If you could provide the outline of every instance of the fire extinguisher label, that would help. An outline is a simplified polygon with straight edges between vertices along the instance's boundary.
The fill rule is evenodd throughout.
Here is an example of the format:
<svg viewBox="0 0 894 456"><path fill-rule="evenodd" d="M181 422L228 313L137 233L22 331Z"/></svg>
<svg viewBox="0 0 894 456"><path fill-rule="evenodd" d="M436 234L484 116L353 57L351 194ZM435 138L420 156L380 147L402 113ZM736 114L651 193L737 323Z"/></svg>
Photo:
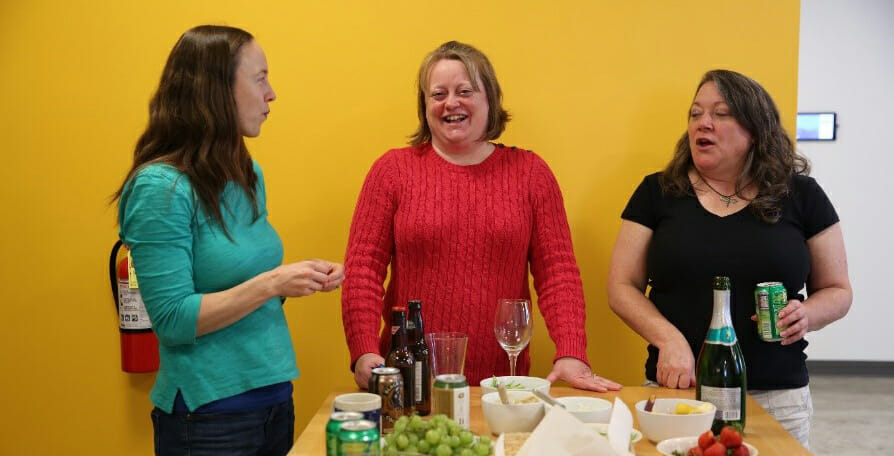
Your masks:
<svg viewBox="0 0 894 456"><path fill-rule="evenodd" d="M129 280L125 279L121 279L118 286L119 302L119 328L127 330L138 330L151 329L152 326L140 293L138 289L129 287Z"/></svg>
<svg viewBox="0 0 894 456"><path fill-rule="evenodd" d="M130 251L128 249L127 256L128 284L129 288L134 289L139 289L137 278L135 271L134 264Z"/></svg>

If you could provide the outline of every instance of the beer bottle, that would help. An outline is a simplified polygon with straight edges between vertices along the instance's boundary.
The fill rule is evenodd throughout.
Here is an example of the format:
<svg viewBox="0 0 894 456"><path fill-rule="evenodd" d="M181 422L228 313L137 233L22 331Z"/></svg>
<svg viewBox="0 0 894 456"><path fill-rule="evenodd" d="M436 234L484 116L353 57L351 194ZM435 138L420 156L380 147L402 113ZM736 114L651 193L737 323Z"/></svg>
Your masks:
<svg viewBox="0 0 894 456"><path fill-rule="evenodd" d="M399 369L404 383L404 415L412 415L415 409L415 360L408 344L407 329L407 316L405 308L392 308L392 322L391 329L392 337L390 350L385 362L386 367L395 367Z"/></svg>
<svg viewBox="0 0 894 456"><path fill-rule="evenodd" d="M431 411L431 374L429 360L429 351L424 339L424 331L423 318L421 310L421 301L417 300L412 300L408 302L409 314L407 325L411 348L415 362L415 406L417 414L423 416L429 415Z"/></svg>
<svg viewBox="0 0 894 456"><path fill-rule="evenodd" d="M746 397L747 387L745 363L732 323L730 313L730 277L718 276L713 279L713 314L707 335L698 356L696 378L696 399L713 403L716 407L715 417L711 428L716 435L726 425L740 426L744 430L746 415Z"/></svg>

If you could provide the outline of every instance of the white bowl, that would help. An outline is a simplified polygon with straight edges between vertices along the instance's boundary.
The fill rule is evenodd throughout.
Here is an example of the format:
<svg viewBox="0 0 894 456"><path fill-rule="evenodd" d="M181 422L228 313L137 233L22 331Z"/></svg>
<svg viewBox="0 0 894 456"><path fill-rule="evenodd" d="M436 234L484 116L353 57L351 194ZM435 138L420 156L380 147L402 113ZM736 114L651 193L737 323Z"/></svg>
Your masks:
<svg viewBox="0 0 894 456"><path fill-rule="evenodd" d="M698 437L679 437L660 441L656 447L660 454L667 456L672 456L673 452L676 451L685 454L689 449L698 445ZM749 451L749 456L758 456L758 450L753 446L747 443L742 443Z"/></svg>
<svg viewBox="0 0 894 456"><path fill-rule="evenodd" d="M695 407L704 404L704 402L695 400L678 398L662 398L656 400L652 412L643 411L647 400L641 400L635 404L635 408L639 426L646 438L654 442L679 437L699 435L710 429L715 415L714 408L709 412L697 414L678 415L673 413L677 404L682 402Z"/></svg>
<svg viewBox="0 0 894 456"><path fill-rule="evenodd" d="M493 384L494 380L503 383L506 387L507 391L519 390L520 391L531 391L536 389L548 394L550 389L550 382L545 379L537 377L519 376L504 376L500 377L491 377L481 380L480 384L482 395L497 391L497 386Z"/></svg>
<svg viewBox="0 0 894 456"><path fill-rule="evenodd" d="M602 436L607 437L608 423L587 423L587 426L593 429ZM632 444L637 442L641 440L643 435L640 431L636 429L631 429L630 442Z"/></svg>
<svg viewBox="0 0 894 456"><path fill-rule="evenodd" d="M481 401L483 413L488 426L493 434L499 434L507 432L531 432L539 423L544 415L544 403L538 399L537 402L517 404L502 404L498 392L483 395ZM507 395L510 402L522 400L535 396L529 391L507 391Z"/></svg>
<svg viewBox="0 0 894 456"><path fill-rule="evenodd" d="M556 397L556 401L564 405L567 411L585 423L607 423L611 415L612 407L612 403L606 400L598 398L583 396Z"/></svg>

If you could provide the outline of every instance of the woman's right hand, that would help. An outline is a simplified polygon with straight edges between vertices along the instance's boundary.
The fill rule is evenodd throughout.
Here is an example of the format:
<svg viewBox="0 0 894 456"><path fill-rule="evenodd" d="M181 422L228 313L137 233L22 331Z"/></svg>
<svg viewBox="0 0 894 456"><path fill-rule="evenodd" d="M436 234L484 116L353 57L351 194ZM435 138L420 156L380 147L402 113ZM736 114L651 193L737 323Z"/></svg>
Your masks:
<svg viewBox="0 0 894 456"><path fill-rule="evenodd" d="M676 388L685 389L696 385L695 371L695 361L691 350L685 339L682 342L678 341L660 348L657 364L657 370L656 379L660 385L669 388Z"/></svg>
<svg viewBox="0 0 894 456"><path fill-rule="evenodd" d="M307 260L283 265L271 270L272 284L272 291L275 296L292 297L308 296L323 289L329 279L328 275L332 268L330 263L320 260Z"/></svg>
<svg viewBox="0 0 894 456"><path fill-rule="evenodd" d="M367 353L360 356L355 364L354 373L354 379L359 388L364 390L368 389L368 384L372 369L379 365L384 365L385 359L381 356L375 353Z"/></svg>

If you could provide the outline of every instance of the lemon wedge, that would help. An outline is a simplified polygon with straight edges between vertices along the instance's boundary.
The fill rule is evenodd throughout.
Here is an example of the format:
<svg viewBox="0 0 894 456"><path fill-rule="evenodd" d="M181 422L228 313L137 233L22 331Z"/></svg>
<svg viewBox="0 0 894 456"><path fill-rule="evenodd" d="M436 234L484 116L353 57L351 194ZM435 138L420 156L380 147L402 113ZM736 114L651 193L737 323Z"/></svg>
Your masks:
<svg viewBox="0 0 894 456"><path fill-rule="evenodd" d="M705 402L707 403L704 403L699 406L692 408L691 412L689 413L695 414L699 414L713 412L714 408L713 404L709 403Z"/></svg>
<svg viewBox="0 0 894 456"><path fill-rule="evenodd" d="M694 408L691 406L685 403L677 403L674 413L680 415L686 415L692 413L692 412Z"/></svg>

